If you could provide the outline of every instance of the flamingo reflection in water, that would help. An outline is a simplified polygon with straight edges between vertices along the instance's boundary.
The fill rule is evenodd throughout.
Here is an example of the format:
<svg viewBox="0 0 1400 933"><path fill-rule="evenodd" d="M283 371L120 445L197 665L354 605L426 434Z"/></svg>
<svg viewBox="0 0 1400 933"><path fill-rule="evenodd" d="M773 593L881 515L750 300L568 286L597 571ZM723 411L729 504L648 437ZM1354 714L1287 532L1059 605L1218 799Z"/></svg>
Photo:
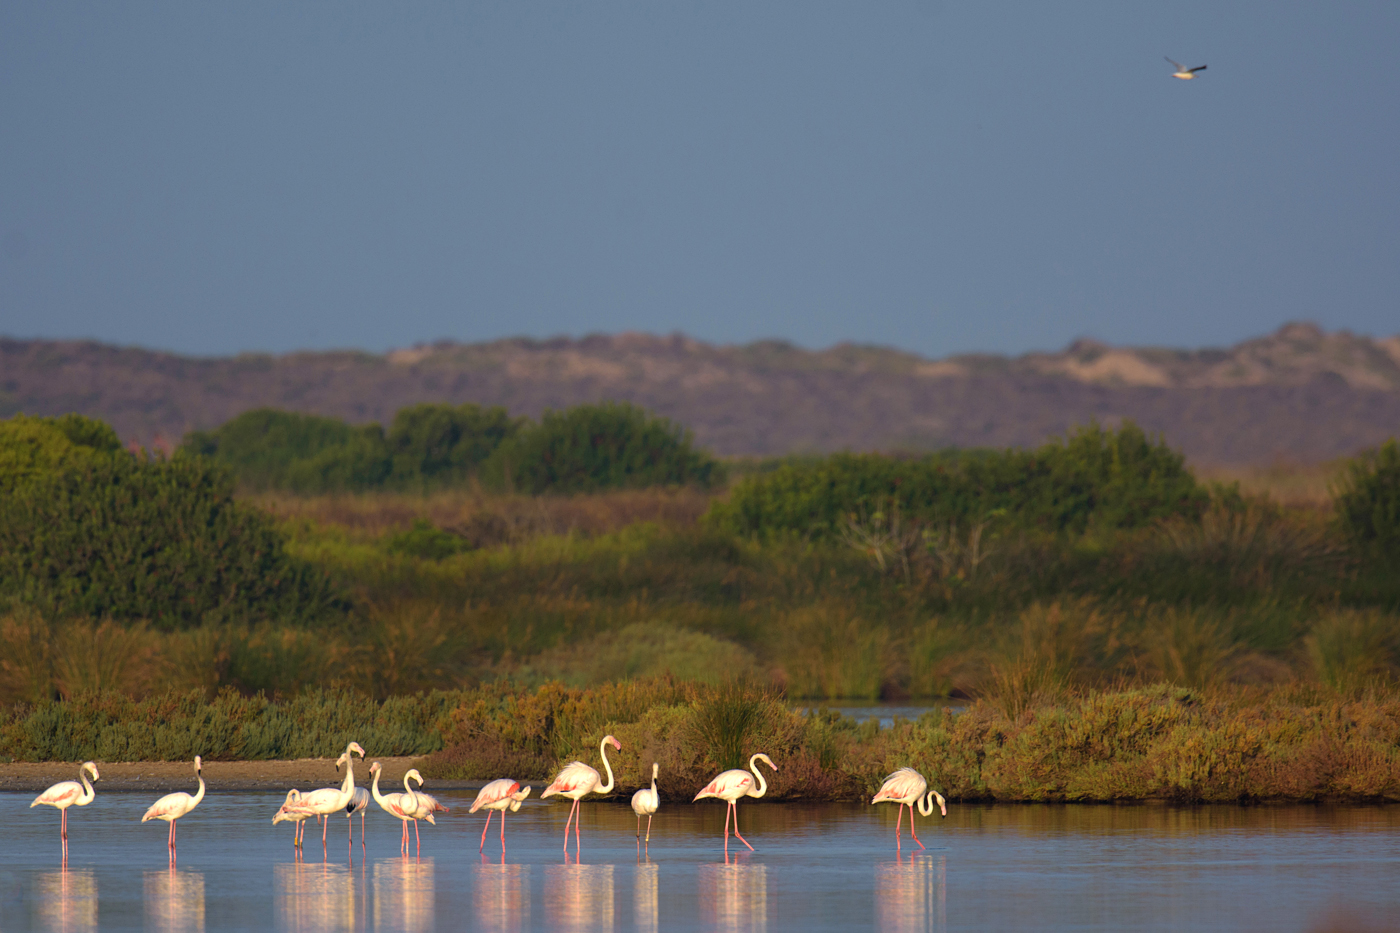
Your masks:
<svg viewBox="0 0 1400 933"><path fill-rule="evenodd" d="M590 766L580 761L571 762L562 769L551 784L541 795L541 800L557 794L571 798L573 802L566 824L564 850L567 855L567 839L570 819L574 824L577 856L579 848L579 837L578 816L580 798L590 793L608 794L614 789L614 776L605 750L609 744L619 751L623 748L613 735L606 735L600 743L600 755L608 775L607 783L602 785L599 773Z"/></svg>
<svg viewBox="0 0 1400 933"><path fill-rule="evenodd" d="M742 931L761 931L766 929L767 907L766 865L740 863L737 859L732 863L701 865L699 883L701 912L709 927L728 933Z"/></svg>
<svg viewBox="0 0 1400 933"><path fill-rule="evenodd" d="M546 867L544 896L546 912L546 929L567 933L581 933L585 931L611 931L614 927L614 865L582 865L575 863Z"/></svg>
<svg viewBox="0 0 1400 933"><path fill-rule="evenodd" d="M757 798L764 796L767 786L762 774L757 770L756 762L761 761L769 766L775 773L779 769L766 754L756 753L749 761L749 771L734 769L722 772L694 797L694 802L709 796L725 800L728 804L725 827L725 850L727 856L729 823L732 813L735 836L753 852L753 847L739 833L737 819L737 799L746 796Z"/></svg>
<svg viewBox="0 0 1400 933"><path fill-rule="evenodd" d="M489 812L485 823L478 852L484 851L484 842L493 811L500 812L500 839L502 851L504 851L504 827L506 810L518 812L523 802L531 792L532 788L528 786L522 789L517 781L506 779L497 779L485 785L478 793L469 811L473 814L484 808Z"/></svg>
<svg viewBox="0 0 1400 933"><path fill-rule="evenodd" d="M396 859L376 861L373 873L373 906L374 926L376 930L392 930L398 933L425 933L435 928L435 867L433 857L423 859Z"/></svg>
<svg viewBox="0 0 1400 933"><path fill-rule="evenodd" d="M498 864L483 863L477 866L473 893L474 927L484 933L522 933L530 928L530 900L529 865L505 864L502 852L502 862Z"/></svg>
<svg viewBox="0 0 1400 933"><path fill-rule="evenodd" d="M637 866L634 878L634 929L639 933L657 933L659 926L659 865L649 861Z"/></svg>
<svg viewBox="0 0 1400 933"><path fill-rule="evenodd" d="M95 791L87 779L87 773L91 773L93 782L99 780L99 772L94 762L88 761L81 764L79 774L81 782L65 781L54 784L38 795L31 804L30 808L41 805L53 806L61 811L61 827L62 857L65 864L68 856L67 810L71 806L86 806L95 799Z"/></svg>
<svg viewBox="0 0 1400 933"><path fill-rule="evenodd" d="M947 817L946 800L934 790L927 790L927 780L912 768L904 767L889 775L872 800L872 805L884 802L895 802L899 807L896 829L897 850L900 845L900 824L904 807L909 807L911 836L921 849L925 848L914 831L914 803L918 802L919 812L926 817L932 816L933 802L936 798L942 816Z"/></svg>
<svg viewBox="0 0 1400 933"><path fill-rule="evenodd" d="M87 870L71 871L65 868L59 871L36 875L34 886L36 918L41 929L60 930L69 933L92 933L98 929L98 885L95 873Z"/></svg>
<svg viewBox="0 0 1400 933"><path fill-rule="evenodd" d="M172 868L164 871L147 871L144 876L144 898L145 930L163 933L189 933L203 930L205 922L205 887L203 874L179 871Z"/></svg>
<svg viewBox="0 0 1400 933"><path fill-rule="evenodd" d="M275 928L296 933L338 933L345 930L364 930L367 925L367 888L359 870L328 862L307 864L298 859L294 862L274 865L274 912Z"/></svg>
<svg viewBox="0 0 1400 933"><path fill-rule="evenodd" d="M906 860L898 856L893 862L877 864L875 868L875 901L877 928L892 933L920 933L946 930L946 856L940 856L937 861L927 855L912 853Z"/></svg>

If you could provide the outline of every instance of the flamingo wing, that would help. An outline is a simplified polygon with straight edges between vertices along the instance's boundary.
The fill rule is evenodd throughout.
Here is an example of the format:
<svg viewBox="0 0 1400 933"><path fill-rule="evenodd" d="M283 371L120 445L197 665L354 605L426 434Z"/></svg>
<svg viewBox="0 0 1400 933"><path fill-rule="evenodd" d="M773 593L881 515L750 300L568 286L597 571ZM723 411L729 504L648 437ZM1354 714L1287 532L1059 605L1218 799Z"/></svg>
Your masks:
<svg viewBox="0 0 1400 933"><path fill-rule="evenodd" d="M600 782L600 774L590 766L580 761L574 761L561 770L551 785L541 795L542 799L555 794L564 794L581 796L592 791Z"/></svg>
<svg viewBox="0 0 1400 933"><path fill-rule="evenodd" d="M165 796L156 801L145 813L141 821L145 822L154 819L161 819L170 820L177 819L189 812L193 807L193 799L189 794L182 792L176 792Z"/></svg>
<svg viewBox="0 0 1400 933"><path fill-rule="evenodd" d="M498 779L487 784L479 791L470 809L469 813L475 813L480 809L510 797L519 790L518 782L507 779Z"/></svg>
<svg viewBox="0 0 1400 933"><path fill-rule="evenodd" d="M696 800L709 796L725 799L743 797L754 785L754 777L745 770L735 769L721 773L694 798Z"/></svg>
<svg viewBox="0 0 1400 933"><path fill-rule="evenodd" d="M366 809L370 800L370 796L369 791L362 787L358 787L354 789L352 797L346 806L346 814L350 815L360 811Z"/></svg>
<svg viewBox="0 0 1400 933"><path fill-rule="evenodd" d="M60 808L65 808L77 800L82 794L82 788L77 782L65 781L56 784L48 788L35 798L30 807L41 805L48 805Z"/></svg>
<svg viewBox="0 0 1400 933"><path fill-rule="evenodd" d="M906 767L898 770L888 776L872 801L874 803L889 801L907 802L922 795L927 786L927 782L918 772Z"/></svg>

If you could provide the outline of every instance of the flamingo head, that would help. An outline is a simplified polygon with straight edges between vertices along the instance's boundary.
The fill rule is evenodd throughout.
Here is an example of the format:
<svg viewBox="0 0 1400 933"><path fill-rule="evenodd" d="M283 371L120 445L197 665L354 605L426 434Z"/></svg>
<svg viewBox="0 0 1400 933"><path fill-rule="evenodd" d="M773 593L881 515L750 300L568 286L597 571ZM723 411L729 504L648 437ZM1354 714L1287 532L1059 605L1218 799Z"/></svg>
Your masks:
<svg viewBox="0 0 1400 933"><path fill-rule="evenodd" d="M379 774L382 770L382 764L378 761L373 761L369 769L371 774Z"/></svg>
<svg viewBox="0 0 1400 933"><path fill-rule="evenodd" d="M761 761L766 764L775 772L779 770L770 758L765 754L759 753L754 756L756 760Z"/></svg>
<svg viewBox="0 0 1400 933"><path fill-rule="evenodd" d="M942 795L935 791L930 791L938 803L942 817L946 818L947 814L947 810L945 798Z"/></svg>
<svg viewBox="0 0 1400 933"><path fill-rule="evenodd" d="M522 801L528 797L533 789L529 786L527 786L511 795L512 803L508 806L511 812L518 812L522 805Z"/></svg>
<svg viewBox="0 0 1400 933"><path fill-rule="evenodd" d="M658 777L659 771L659 764L653 761L652 778L654 780Z"/></svg>
<svg viewBox="0 0 1400 933"><path fill-rule="evenodd" d="M621 744L613 735L609 735L604 738L604 744L609 744L617 750L621 752L622 748Z"/></svg>
<svg viewBox="0 0 1400 933"><path fill-rule="evenodd" d="M417 769L410 769L405 775L405 781L412 780L416 782L421 787L424 783L424 779L418 771Z"/></svg>
<svg viewBox="0 0 1400 933"><path fill-rule="evenodd" d="M200 755L196 755L194 759L194 764L196 772L198 773L202 771L202 759Z"/></svg>
<svg viewBox="0 0 1400 933"><path fill-rule="evenodd" d="M362 759L365 757L365 750L356 742L351 741L347 747L345 756L348 760L352 753L358 753Z"/></svg>
<svg viewBox="0 0 1400 933"><path fill-rule="evenodd" d="M99 780L99 773L97 767L93 761L87 761L81 766L80 771L85 771L90 772L93 781Z"/></svg>

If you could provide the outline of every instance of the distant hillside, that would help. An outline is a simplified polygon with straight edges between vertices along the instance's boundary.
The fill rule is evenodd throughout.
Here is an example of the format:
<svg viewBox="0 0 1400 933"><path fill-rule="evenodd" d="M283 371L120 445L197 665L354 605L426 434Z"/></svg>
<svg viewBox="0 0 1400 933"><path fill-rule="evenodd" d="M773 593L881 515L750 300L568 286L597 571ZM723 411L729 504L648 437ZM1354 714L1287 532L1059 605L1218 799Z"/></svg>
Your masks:
<svg viewBox="0 0 1400 933"><path fill-rule="evenodd" d="M190 429L214 427L248 408L267 406L332 415L355 421L388 421L399 407L419 401L498 403L521 415L601 399L631 400L692 427L700 443L724 455L764 455L790 452L1035 444L1092 418L1110 422L1126 417L1165 437L1197 463L1246 465L1280 460L1314 462L1352 453L1400 432L1400 336L1377 340L1342 332L1327 334L1311 324L1289 324L1274 334L1224 349L1192 350L1115 348L1082 339L1061 352L1009 357L975 355L932 360L890 349L846 344L811 352L774 340L733 347L640 334L545 340L512 339L480 344L437 343L378 355L348 351L194 358L90 342L0 339L0 415L77 412L109 420L124 437L145 444L177 440Z"/></svg>

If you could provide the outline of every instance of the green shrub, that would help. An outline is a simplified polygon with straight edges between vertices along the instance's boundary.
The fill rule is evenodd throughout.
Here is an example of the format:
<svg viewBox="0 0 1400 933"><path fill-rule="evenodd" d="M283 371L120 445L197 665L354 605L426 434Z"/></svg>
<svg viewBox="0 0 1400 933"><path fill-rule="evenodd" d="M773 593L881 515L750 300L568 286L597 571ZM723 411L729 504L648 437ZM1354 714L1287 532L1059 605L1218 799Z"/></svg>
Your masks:
<svg viewBox="0 0 1400 933"><path fill-rule="evenodd" d="M120 454L67 460L0 499L0 595L50 616L110 617L123 620L147 619L160 628L183 627L210 616L274 616L288 620L321 617L337 603L326 575L288 556L283 539L265 514L232 500L232 485L225 471L204 459L181 454L170 460L141 458Z"/></svg>
<svg viewBox="0 0 1400 933"><path fill-rule="evenodd" d="M0 493L12 491L29 482L40 479L62 469L89 464L95 460L122 452L120 440L113 429L105 423L74 414L53 418L18 416L0 422Z"/></svg>
<svg viewBox="0 0 1400 933"><path fill-rule="evenodd" d="M229 467L239 482L252 489L291 488L291 472L297 465L328 455L331 461L344 456L343 449L355 444L360 431L338 419L265 408L245 412L211 432L191 432L182 445L187 451L208 457Z"/></svg>
<svg viewBox="0 0 1400 933"><path fill-rule="evenodd" d="M1353 543L1392 561L1400 559L1400 447L1392 438L1378 449L1352 461L1333 491L1336 514L1343 531Z"/></svg>
<svg viewBox="0 0 1400 933"><path fill-rule="evenodd" d="M577 406L561 412L547 411L537 426L526 428L512 440L501 445L483 471L496 483L524 493L579 493L614 488L633 488L658 485L694 485L708 488L724 482L723 468L713 457L694 448L688 431L672 422L624 402Z"/></svg>
<svg viewBox="0 0 1400 933"><path fill-rule="evenodd" d="M837 538L862 516L898 514L908 523L975 525L1000 514L1017 527L1050 532L1082 532L1090 528L1133 528L1171 516L1198 514L1210 497L1186 469L1181 455L1150 439L1136 426L1128 422L1115 432L1091 425L1058 442L1030 451L944 453L911 460L879 455L838 454L817 462L795 462L740 480L727 500L713 505L706 520L732 533L763 538L793 534L818 539Z"/></svg>
<svg viewBox="0 0 1400 933"><path fill-rule="evenodd" d="M455 406L441 404L419 404L399 410L385 438L392 461L390 484L398 488L427 488L464 482L503 443L519 432L523 420L511 418L504 407L485 408L474 404Z"/></svg>
<svg viewBox="0 0 1400 933"><path fill-rule="evenodd" d="M413 557L430 560L441 560L467 549L466 541L459 536L439 528L425 519L417 518L408 529L389 535L385 541L385 549L391 554Z"/></svg>

